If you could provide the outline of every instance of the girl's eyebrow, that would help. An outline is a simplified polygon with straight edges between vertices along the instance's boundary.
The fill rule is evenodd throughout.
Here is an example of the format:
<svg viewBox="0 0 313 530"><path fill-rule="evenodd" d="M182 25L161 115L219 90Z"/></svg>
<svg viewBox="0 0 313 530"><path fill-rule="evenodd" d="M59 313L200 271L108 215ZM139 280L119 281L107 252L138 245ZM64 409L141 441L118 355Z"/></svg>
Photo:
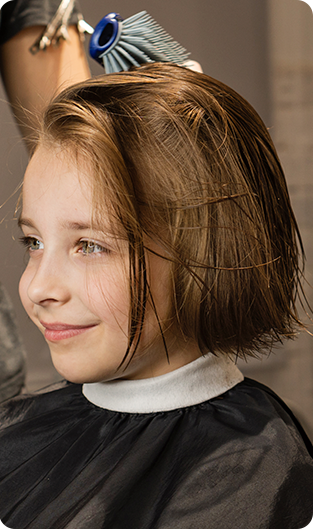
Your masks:
<svg viewBox="0 0 313 530"><path fill-rule="evenodd" d="M62 228L63 228L70 231L87 231L87 230L95 232L99 232L103 233L104 227L99 224L89 222L79 221L65 221L61 223Z"/></svg>
<svg viewBox="0 0 313 530"><path fill-rule="evenodd" d="M85 223L81 222L76 222L66 221L62 223L62 227L69 230L78 230L76 231L85 230L89 230L92 228L90 224Z"/></svg>
<svg viewBox="0 0 313 530"><path fill-rule="evenodd" d="M89 223L79 222L69 221L65 221L62 225L63 228L70 230L80 231L85 230L92 230L101 231L99 226L92 225ZM22 217L22 215L20 215L18 221L18 225L21 229L22 226L26 226L33 229L36 229L36 227L32 220L28 218Z"/></svg>
<svg viewBox="0 0 313 530"><path fill-rule="evenodd" d="M24 217L23 218L21 214L18 219L18 223L17 223L20 228L23 226L27 226L27 227L35 229L36 228L34 224L30 219Z"/></svg>

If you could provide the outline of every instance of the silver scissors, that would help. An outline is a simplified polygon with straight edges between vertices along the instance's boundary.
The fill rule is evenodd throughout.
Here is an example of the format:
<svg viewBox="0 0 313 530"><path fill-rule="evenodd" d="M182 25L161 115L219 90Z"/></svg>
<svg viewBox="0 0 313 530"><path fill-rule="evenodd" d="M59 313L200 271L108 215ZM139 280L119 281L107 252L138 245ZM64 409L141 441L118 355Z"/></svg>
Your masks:
<svg viewBox="0 0 313 530"><path fill-rule="evenodd" d="M75 0L62 0L55 14L40 36L30 48L30 52L33 54L45 49L51 45L56 45L61 38L69 41L69 37L67 29L68 22L74 8ZM83 20L79 20L78 25L81 34L88 29L83 26L88 26Z"/></svg>

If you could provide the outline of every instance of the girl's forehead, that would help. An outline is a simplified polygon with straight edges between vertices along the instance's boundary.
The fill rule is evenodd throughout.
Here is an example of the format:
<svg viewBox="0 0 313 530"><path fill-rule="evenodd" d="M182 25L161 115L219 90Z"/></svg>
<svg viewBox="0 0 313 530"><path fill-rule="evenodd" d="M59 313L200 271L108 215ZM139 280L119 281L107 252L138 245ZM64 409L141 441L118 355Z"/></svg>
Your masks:
<svg viewBox="0 0 313 530"><path fill-rule="evenodd" d="M73 149L61 147L57 144L49 143L40 143L31 158L26 171L26 176L29 169L37 168L36 170L48 172L52 172L58 170L62 171L62 173L67 171L79 173L83 174L84 173L88 174L89 168L86 160L82 156L76 155Z"/></svg>
<svg viewBox="0 0 313 530"><path fill-rule="evenodd" d="M36 220L36 223L58 223L60 227L76 229L80 227L86 229L91 228L102 231L108 234L112 233L112 217L109 213L108 207L104 204L101 205L101 216L95 214L94 196L90 176L90 168L83 158L79 159L72 152L54 147L50 148L40 144L30 161L25 174L23 186L21 219L27 219Z"/></svg>
<svg viewBox="0 0 313 530"><path fill-rule="evenodd" d="M44 214L43 204L50 213L56 212L61 213L63 208L64 217L70 211L79 211L90 214L91 208L91 192L88 188L83 172L74 162L72 158L65 153L50 149L40 146L35 153L30 161L25 174L23 186L23 211L26 209L36 214L36 208L40 208L39 212Z"/></svg>
<svg viewBox="0 0 313 530"><path fill-rule="evenodd" d="M90 171L85 161L76 159L72 152L56 147L47 147L44 145L40 145L35 152L29 163L25 173L23 185L23 191L27 191L30 187L35 194L47 192L57 191L58 188L62 188L62 193L69 197L75 192L83 191L86 196L91 194L89 182L90 180Z"/></svg>

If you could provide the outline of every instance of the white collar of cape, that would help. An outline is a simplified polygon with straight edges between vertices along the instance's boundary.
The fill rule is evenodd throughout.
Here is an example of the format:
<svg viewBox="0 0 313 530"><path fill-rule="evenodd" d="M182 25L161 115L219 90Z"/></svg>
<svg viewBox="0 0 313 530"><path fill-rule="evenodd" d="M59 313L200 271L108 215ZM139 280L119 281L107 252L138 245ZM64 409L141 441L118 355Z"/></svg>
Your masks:
<svg viewBox="0 0 313 530"><path fill-rule="evenodd" d="M83 385L83 393L87 400L99 407L113 411L129 413L148 413L168 411L195 405L216 397L228 391L244 379L243 375L232 360L225 356L218 357L209 353L175 370L157 377L133 380L114 380L105 382L87 383Z"/></svg>

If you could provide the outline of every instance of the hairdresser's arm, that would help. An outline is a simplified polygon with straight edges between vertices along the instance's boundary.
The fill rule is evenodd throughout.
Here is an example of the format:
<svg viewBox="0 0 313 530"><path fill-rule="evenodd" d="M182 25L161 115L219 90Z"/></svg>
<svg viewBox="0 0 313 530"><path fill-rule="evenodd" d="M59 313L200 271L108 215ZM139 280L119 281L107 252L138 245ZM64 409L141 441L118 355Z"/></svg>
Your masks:
<svg viewBox="0 0 313 530"><path fill-rule="evenodd" d="M33 115L38 113L55 94L66 86L90 77L90 73L84 49L75 26L69 26L70 41L61 41L58 47L51 47L34 55L29 52L30 47L41 33L43 29L40 25L23 29L12 38L3 44L0 49L1 72L6 91L16 118L24 138L27 142L32 131Z"/></svg>

